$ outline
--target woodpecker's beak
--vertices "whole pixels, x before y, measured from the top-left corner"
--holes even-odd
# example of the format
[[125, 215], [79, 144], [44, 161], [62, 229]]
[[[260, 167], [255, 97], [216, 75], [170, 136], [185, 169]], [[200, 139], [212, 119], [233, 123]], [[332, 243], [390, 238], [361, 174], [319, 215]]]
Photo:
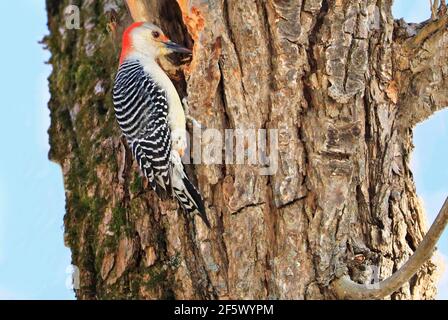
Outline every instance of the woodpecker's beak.
[[163, 42], [166, 48], [174, 52], [190, 54], [193, 52], [191, 50], [180, 45], [170, 40], [165, 41], [167, 42]]

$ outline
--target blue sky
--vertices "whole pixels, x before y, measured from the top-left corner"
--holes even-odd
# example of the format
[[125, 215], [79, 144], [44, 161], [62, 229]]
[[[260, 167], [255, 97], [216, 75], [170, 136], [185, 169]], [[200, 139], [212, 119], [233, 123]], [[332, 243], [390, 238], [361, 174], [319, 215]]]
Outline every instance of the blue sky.
[[[46, 79], [52, 68], [44, 63], [50, 56], [38, 43], [48, 32], [46, 26], [46, 14], [43, 0], [17, 0], [13, 1], [0, 1], [0, 33], [2, 41], [11, 45], [2, 48], [0, 55], [0, 84], [2, 100], [1, 107], [3, 115], [0, 119], [0, 144], [3, 150], [0, 162], [0, 299], [47, 299], [52, 298], [69, 299], [75, 296], [65, 285], [67, 276], [66, 269], [70, 264], [70, 252], [63, 244], [63, 219], [65, 202], [61, 171], [58, 165], [48, 161], [47, 154], [49, 150], [47, 132], [49, 118], [46, 103], [49, 98]], [[16, 20], [21, 17], [20, 23]]]
[[[0, 144], [3, 150], [0, 160], [0, 299], [74, 299], [73, 292], [65, 286], [68, 278], [67, 269], [70, 265], [70, 252], [63, 244], [64, 191], [60, 167], [48, 161], [47, 154], [49, 150], [47, 132], [49, 120], [46, 104], [49, 98], [46, 79], [52, 68], [44, 63], [50, 55], [37, 43], [47, 33], [44, 0], [17, 0], [12, 1], [0, 1], [0, 35], [3, 43], [11, 44], [0, 51], [0, 85], [2, 100], [1, 109], [3, 113], [0, 119]], [[428, 214], [428, 223], [432, 222], [448, 192], [448, 168], [442, 160], [448, 158], [448, 111], [442, 111], [416, 128], [415, 133], [416, 150], [412, 161], [418, 190]], [[395, 1], [394, 10], [395, 17], [404, 17], [408, 21], [419, 22], [429, 17], [428, 0], [401, 0]], [[439, 298], [448, 299], [448, 272], [445, 272], [440, 288]], [[448, 235], [446, 231], [444, 237], [438, 244], [444, 257], [448, 257]], [[17, 17], [22, 17], [18, 24]]]

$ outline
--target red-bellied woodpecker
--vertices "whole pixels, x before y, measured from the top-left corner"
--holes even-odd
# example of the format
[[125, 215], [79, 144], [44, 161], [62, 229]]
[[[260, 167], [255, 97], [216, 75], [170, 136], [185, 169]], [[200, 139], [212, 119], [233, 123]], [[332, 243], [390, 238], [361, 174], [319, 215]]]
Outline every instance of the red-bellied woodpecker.
[[191, 53], [191, 51], [173, 42], [167, 38], [159, 27], [151, 24], [138, 22], [133, 24], [125, 30], [123, 35], [122, 50], [119, 69], [115, 79], [113, 91], [113, 99], [117, 121], [125, 137], [140, 168], [149, 181], [151, 186], [159, 195], [168, 194], [175, 197], [187, 213], [198, 213], [209, 228], [210, 226], [205, 210], [202, 197], [187, 177], [181, 159], [187, 146], [186, 135], [186, 118], [180, 98], [172, 82], [159, 65], [157, 59], [172, 52]]

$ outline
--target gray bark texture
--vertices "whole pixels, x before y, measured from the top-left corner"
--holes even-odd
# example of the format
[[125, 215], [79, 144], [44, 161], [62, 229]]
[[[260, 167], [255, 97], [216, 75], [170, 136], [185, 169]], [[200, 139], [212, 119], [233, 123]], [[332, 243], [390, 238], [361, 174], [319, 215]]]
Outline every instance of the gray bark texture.
[[[195, 217], [186, 217], [173, 201], [160, 201], [142, 177], [116, 124], [111, 97], [111, 90], [118, 63], [121, 33], [132, 20], [125, 3], [118, 0], [47, 0], [49, 35], [44, 39], [51, 52], [52, 75], [49, 79], [51, 94], [50, 158], [62, 166], [66, 191], [65, 242], [72, 252], [72, 262], [80, 269], [80, 287], [75, 291], [78, 299], [331, 299], [340, 298], [331, 283], [345, 275], [360, 284], [369, 284], [378, 266], [380, 279], [388, 278], [407, 261], [424, 237], [427, 227], [409, 166], [414, 126], [448, 104], [448, 19], [443, 3], [432, 19], [420, 24], [411, 24], [392, 18], [392, 0], [158, 0], [144, 0], [145, 18], [160, 26], [170, 38], [193, 49], [193, 59], [170, 71], [181, 97], [187, 97], [191, 114], [206, 127], [223, 131], [228, 128], [279, 129], [279, 167], [275, 176], [258, 175], [259, 166], [234, 164], [188, 165], [188, 173], [194, 179], [204, 197], [212, 229], [208, 229]], [[436, 293], [436, 266], [428, 260], [405, 285], [386, 298], [394, 299], [432, 299]], [[67, 30], [64, 11], [70, 3], [81, 8], [81, 29]]]

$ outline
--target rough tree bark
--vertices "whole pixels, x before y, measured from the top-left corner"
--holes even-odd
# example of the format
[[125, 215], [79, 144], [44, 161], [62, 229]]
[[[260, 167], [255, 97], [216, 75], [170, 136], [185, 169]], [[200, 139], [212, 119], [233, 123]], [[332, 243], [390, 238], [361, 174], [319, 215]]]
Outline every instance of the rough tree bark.
[[[424, 215], [417, 196], [409, 162], [412, 149], [412, 128], [448, 103], [448, 38], [446, 9], [442, 5], [431, 21], [415, 24], [394, 20], [391, 13], [392, 0], [210, 0], [143, 0], [148, 12], [142, 17], [160, 25], [173, 40], [194, 48], [193, 60], [174, 76], [181, 96], [187, 96], [192, 115], [208, 128], [270, 128], [279, 129], [279, 170], [274, 176], [260, 176], [256, 165], [202, 164], [188, 167], [190, 176], [194, 176], [205, 199], [212, 226], [211, 231], [194, 218], [184, 216], [173, 202], [161, 202], [142, 179], [115, 122], [111, 98], [111, 88], [117, 65], [121, 31], [131, 20], [124, 2], [117, 0], [47, 0], [50, 35], [45, 40], [52, 54], [51, 97], [50, 158], [62, 166], [66, 191], [65, 242], [72, 252], [73, 264], [79, 268], [81, 286], [75, 292], [79, 299], [123, 298], [244, 299], [340, 299], [332, 283], [346, 274], [357, 283], [368, 283], [372, 277], [372, 266], [379, 266], [379, 279], [385, 279], [405, 263], [421, 242], [426, 230]], [[429, 299], [435, 296], [436, 266], [429, 260], [409, 282], [391, 295], [392, 299]], [[64, 9], [70, 3], [81, 7], [81, 30], [66, 30]]]

